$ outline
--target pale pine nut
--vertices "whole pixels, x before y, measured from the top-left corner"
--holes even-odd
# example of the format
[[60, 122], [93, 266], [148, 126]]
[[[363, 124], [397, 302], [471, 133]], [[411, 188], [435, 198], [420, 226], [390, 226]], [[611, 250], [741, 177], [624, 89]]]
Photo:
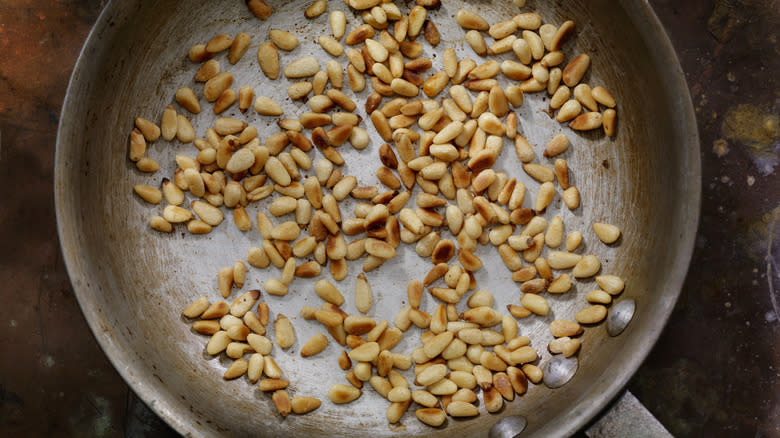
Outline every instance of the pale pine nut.
[[624, 281], [620, 277], [613, 275], [601, 275], [596, 277], [596, 281], [599, 286], [605, 291], [611, 295], [616, 295], [622, 292], [625, 286]]
[[490, 29], [490, 26], [485, 19], [480, 16], [472, 11], [464, 9], [460, 9], [456, 14], [456, 22], [462, 27], [466, 29], [472, 29], [482, 31], [486, 31]]
[[620, 237], [621, 233], [619, 228], [613, 225], [604, 223], [597, 223], [599, 222], [593, 224], [593, 229], [596, 234], [600, 240], [606, 244], [611, 244], [617, 241]]
[[546, 316], [549, 311], [549, 305], [543, 297], [536, 294], [530, 293], [525, 293], [521, 299], [521, 303], [525, 308], [538, 315], [542, 316]]
[[607, 314], [607, 310], [605, 306], [597, 304], [586, 308], [579, 311], [575, 314], [575, 320], [581, 324], [595, 324], [603, 321]]
[[592, 276], [596, 274], [601, 268], [601, 264], [599, 260], [593, 255], [587, 255], [580, 260], [574, 267], [572, 273], [575, 278], [587, 278]]
[[234, 38], [230, 46], [228, 55], [228, 59], [231, 64], [236, 64], [243, 56], [247, 50], [249, 46], [250, 42], [250, 37], [247, 33], [241, 32]]

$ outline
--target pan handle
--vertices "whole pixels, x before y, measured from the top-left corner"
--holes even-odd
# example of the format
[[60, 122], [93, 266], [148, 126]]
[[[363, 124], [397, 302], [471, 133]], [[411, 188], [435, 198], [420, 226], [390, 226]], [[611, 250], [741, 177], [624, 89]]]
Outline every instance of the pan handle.
[[645, 438], [669, 438], [674, 437], [631, 392], [626, 390], [613, 401], [594, 423], [584, 431], [589, 438], [613, 438], [622, 437]]
[[[630, 391], [626, 390], [613, 401], [601, 415], [584, 431], [589, 438], [670, 438], [674, 437], [664, 427]], [[136, 396], [133, 392], [129, 391], [126, 413], [125, 436], [132, 438], [158, 437], [173, 438], [178, 435]], [[524, 418], [518, 416], [505, 419], [514, 421], [501, 421], [492, 427], [489, 434], [490, 437], [513, 438], [521, 433], [526, 424]]]

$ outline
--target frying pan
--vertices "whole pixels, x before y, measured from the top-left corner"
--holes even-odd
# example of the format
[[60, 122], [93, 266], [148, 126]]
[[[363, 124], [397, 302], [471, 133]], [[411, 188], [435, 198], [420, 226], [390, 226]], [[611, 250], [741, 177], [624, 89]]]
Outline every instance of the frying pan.
[[[296, 33], [301, 43], [295, 51], [280, 53], [281, 65], [306, 54], [330, 59], [316, 44], [317, 37], [328, 32], [327, 13], [311, 21], [301, 16], [309, 1], [270, 2], [276, 11], [269, 20], [259, 21], [237, 0], [159, 1], [113, 1], [105, 8], [86, 42], [71, 78], [58, 132], [55, 193], [59, 234], [71, 281], [87, 321], [110, 360], [135, 392], [161, 417], [186, 436], [453, 436], [482, 436], [503, 417], [522, 414], [529, 423], [522, 436], [560, 436], [573, 433], [605, 406], [625, 384], [651, 349], [676, 301], [690, 260], [698, 217], [700, 174], [696, 125], [684, 77], [670, 43], [647, 1], [592, 0], [577, 2], [528, 1], [528, 6], [554, 25], [573, 18], [577, 33], [563, 48], [568, 59], [582, 52], [590, 54], [593, 63], [584, 81], [592, 85], [605, 85], [618, 100], [618, 135], [612, 139], [595, 132], [576, 133], [555, 122], [543, 111], [548, 103], [546, 93], [529, 94], [518, 112], [521, 133], [534, 145], [538, 163], [544, 146], [556, 133], [566, 132], [573, 144], [565, 154], [582, 197], [582, 207], [570, 213], [557, 196], [544, 217], [562, 216], [567, 231], [581, 230], [585, 244], [577, 252], [594, 254], [602, 260], [602, 273], [621, 275], [628, 287], [616, 301], [634, 299], [638, 307], [631, 323], [619, 337], [608, 337], [603, 324], [586, 328], [575, 378], [557, 390], [536, 384], [497, 414], [483, 414], [468, 420], [448, 419], [443, 428], [430, 428], [413, 419], [413, 406], [397, 425], [388, 425], [383, 414], [388, 404], [366, 384], [362, 398], [344, 407], [327, 401], [327, 387], [346, 382], [334, 359], [341, 350], [334, 341], [320, 356], [304, 359], [297, 353], [304, 341], [322, 328], [297, 316], [302, 305], [320, 306], [310, 281], [296, 279], [287, 297], [262, 296], [274, 316], [282, 312], [292, 319], [299, 341], [289, 350], [272, 352], [291, 383], [290, 393], [322, 398], [323, 406], [306, 416], [279, 417], [269, 397], [243, 378], [228, 382], [221, 379], [229, 359], [208, 356], [204, 350], [207, 339], [193, 332], [179, 312], [202, 294], [213, 302], [220, 299], [216, 283], [216, 270], [244, 258], [248, 248], [262, 241], [257, 230], [238, 232], [227, 213], [225, 222], [206, 236], [191, 236], [182, 227], [164, 235], [149, 229], [148, 219], [163, 208], [146, 204], [133, 194], [133, 184], [157, 185], [174, 171], [173, 154], [196, 155], [194, 146], [158, 140], [146, 152], [163, 166], [153, 175], [139, 173], [127, 158], [127, 137], [136, 116], [157, 121], [179, 87], [189, 86], [201, 93], [192, 78], [197, 66], [187, 59], [188, 48], [221, 33], [248, 32], [253, 39], [249, 51], [235, 67], [220, 56], [221, 65], [236, 76], [234, 86], [253, 85], [256, 93], [276, 98], [288, 115], [298, 114], [307, 107], [286, 97], [287, 80], [267, 81], [258, 67], [254, 52], [272, 26]], [[432, 265], [402, 243], [397, 257], [368, 275], [375, 301], [370, 316], [391, 321], [405, 299], [405, 284], [412, 278], [421, 279]], [[520, 333], [531, 336], [542, 365], [551, 358], [545, 347], [551, 338], [547, 326], [553, 319], [569, 319], [586, 304], [584, 295], [597, 286], [587, 279], [562, 296], [548, 296], [552, 309], [549, 316], [520, 319]], [[485, 266], [475, 275], [480, 287], [494, 292], [497, 309], [519, 301], [520, 292], [491, 246], [477, 251]], [[380, 141], [359, 105], [364, 125], [372, 134], [372, 143], [364, 152], [341, 147], [347, 161], [343, 173], [357, 176], [361, 185], [378, 184], [374, 175]], [[454, 24], [454, 13], [466, 3], [446, 0], [440, 9], [429, 13], [443, 35], [439, 49], [453, 46], [461, 57], [476, 57], [463, 40], [463, 30]], [[479, 1], [465, 5], [495, 24], [519, 12], [509, 1]], [[498, 167], [525, 182], [532, 200], [539, 185], [518, 170], [519, 164], [507, 143]], [[223, 115], [238, 117], [259, 128], [262, 140], [276, 131], [275, 119], [251, 112], [241, 115], [234, 106]], [[618, 225], [624, 234], [616, 245], [600, 243], [589, 225], [597, 220]], [[346, 311], [354, 313], [354, 280], [361, 264], [352, 262], [348, 278], [337, 284], [347, 298]], [[267, 270], [250, 269], [244, 290], [261, 287], [263, 280], [280, 274], [274, 267]], [[204, 111], [190, 118], [199, 137], [214, 119], [209, 104], [202, 100]], [[413, 327], [394, 350], [408, 353], [419, 344], [419, 330]], [[340, 2], [330, 2], [329, 9], [343, 9], [352, 23], [359, 19]], [[249, 208], [250, 216], [267, 207], [268, 199]], [[426, 53], [440, 70], [441, 61], [426, 44]], [[422, 307], [431, 312], [435, 300], [426, 296]], [[341, 205], [344, 216], [351, 216], [352, 202]]]

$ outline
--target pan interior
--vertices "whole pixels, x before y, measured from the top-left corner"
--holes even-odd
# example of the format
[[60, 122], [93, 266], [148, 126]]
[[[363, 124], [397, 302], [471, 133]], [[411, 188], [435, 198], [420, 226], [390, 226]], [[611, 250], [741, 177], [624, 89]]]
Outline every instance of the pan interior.
[[[595, 254], [602, 262], [602, 273], [620, 275], [628, 283], [623, 296], [637, 300], [637, 314], [628, 329], [617, 338], [607, 337], [603, 324], [585, 330], [578, 373], [570, 383], [555, 391], [537, 385], [493, 416], [485, 413], [471, 420], [448, 420], [447, 428], [433, 429], [418, 423], [409, 411], [398, 426], [388, 426], [384, 415], [388, 403], [366, 385], [360, 400], [344, 407], [327, 401], [327, 387], [346, 382], [334, 359], [341, 348], [333, 341], [320, 356], [304, 359], [298, 354], [302, 343], [323, 328], [298, 316], [302, 305], [319, 307], [321, 300], [312, 292], [313, 281], [296, 278], [287, 297], [264, 296], [273, 318], [282, 312], [293, 320], [298, 340], [289, 351], [274, 350], [273, 355], [291, 383], [290, 395], [313, 395], [323, 400], [323, 406], [307, 416], [280, 418], [268, 396], [243, 379], [227, 382], [221, 379], [230, 359], [209, 356], [203, 351], [208, 338], [193, 333], [180, 311], [202, 294], [212, 302], [221, 299], [216, 285], [216, 271], [246, 257], [247, 250], [263, 241], [256, 228], [248, 232], [237, 231], [227, 210], [225, 223], [206, 236], [191, 236], [182, 227], [167, 235], [149, 230], [149, 217], [162, 212], [163, 206], [149, 206], [132, 193], [134, 184], [159, 185], [162, 177], [173, 175], [175, 154], [196, 155], [195, 146], [157, 140], [146, 152], [162, 166], [154, 175], [141, 174], [127, 158], [127, 136], [137, 115], [158, 122], [178, 87], [189, 86], [200, 96], [203, 87], [192, 80], [197, 65], [186, 59], [189, 48], [218, 34], [248, 32], [253, 42], [241, 61], [233, 66], [220, 54], [221, 67], [235, 76], [233, 88], [247, 85], [280, 103], [288, 116], [298, 115], [308, 107], [287, 97], [288, 79], [268, 80], [261, 73], [254, 53], [273, 27], [296, 33], [301, 44], [292, 52], [279, 52], [282, 66], [303, 55], [315, 55], [322, 64], [331, 58], [317, 44], [317, 36], [328, 34], [327, 13], [311, 21], [301, 15], [309, 1], [272, 2], [273, 18], [261, 22], [236, 0], [136, 2], [113, 2], [107, 7], [83, 51], [69, 89], [58, 137], [56, 192], [60, 236], [73, 285], [89, 323], [112, 362], [137, 393], [171, 425], [186, 435], [349, 436], [449, 436], [455, 427], [462, 436], [475, 436], [505, 416], [519, 414], [529, 419], [524, 436], [549, 436], [570, 433], [585, 422], [624, 384], [648, 352], [674, 304], [688, 265], [698, 211], [699, 168], [696, 139], [687, 93], [671, 48], [655, 18], [644, 2], [597, 0], [586, 2], [528, 2], [528, 8], [555, 25], [573, 18], [577, 32], [564, 47], [567, 60], [583, 52], [593, 59], [585, 82], [607, 86], [618, 102], [618, 135], [612, 139], [597, 133], [576, 133], [546, 115], [547, 93], [526, 94], [525, 103], [517, 110], [521, 134], [534, 146], [537, 162], [552, 164], [540, 154], [553, 135], [566, 132], [573, 144], [564, 156], [582, 196], [582, 207], [571, 213], [557, 196], [544, 217], [562, 216], [567, 232], [582, 231], [585, 245], [578, 252]], [[401, 245], [398, 256], [367, 276], [374, 292], [373, 318], [392, 321], [405, 301], [408, 280], [421, 279], [432, 265], [416, 255], [413, 246]], [[468, 7], [493, 23], [511, 18], [519, 10], [508, 1], [448, 2], [428, 15], [437, 25], [443, 39], [436, 51], [424, 44], [436, 71], [442, 68], [440, 52], [452, 46], [460, 57], [477, 58], [463, 39], [464, 31], [453, 22], [459, 8]], [[548, 297], [552, 310], [548, 316], [520, 319], [520, 333], [531, 337], [543, 363], [548, 359], [549, 323], [556, 319], [572, 319], [575, 312], [587, 305], [583, 295], [597, 287], [593, 281], [578, 281], [570, 293]], [[519, 302], [519, 288], [491, 245], [477, 250], [485, 265], [476, 275], [479, 287], [495, 294], [497, 310]], [[361, 123], [372, 135], [371, 145], [363, 152], [341, 147], [347, 162], [341, 171], [357, 177], [360, 185], [376, 185], [377, 150], [382, 143], [360, 104]], [[506, 139], [498, 168], [526, 183], [528, 207], [540, 186], [521, 171], [511, 143]], [[275, 118], [239, 113], [235, 105], [222, 116], [239, 118], [258, 128], [262, 140], [278, 130]], [[595, 221], [619, 225], [624, 235], [616, 246], [602, 245], [589, 225]], [[336, 284], [347, 299], [344, 310], [354, 314], [354, 281], [361, 263], [351, 261], [349, 278]], [[214, 118], [210, 105], [201, 99], [202, 113], [190, 117], [198, 137], [203, 137]], [[263, 280], [281, 275], [274, 267], [263, 270], [250, 268], [244, 290], [262, 287]], [[411, 328], [395, 351], [408, 353], [419, 344], [419, 329]], [[340, 2], [331, 2], [327, 8], [344, 10], [351, 24], [361, 19]], [[251, 217], [268, 206], [268, 198], [247, 208]], [[423, 299], [423, 309], [432, 313], [435, 302], [429, 295]], [[352, 216], [353, 201], [341, 205], [344, 217]], [[354, 100], [363, 102], [369, 91], [363, 91]], [[235, 289], [228, 302], [241, 294]], [[346, 66], [344, 55], [336, 60]]]

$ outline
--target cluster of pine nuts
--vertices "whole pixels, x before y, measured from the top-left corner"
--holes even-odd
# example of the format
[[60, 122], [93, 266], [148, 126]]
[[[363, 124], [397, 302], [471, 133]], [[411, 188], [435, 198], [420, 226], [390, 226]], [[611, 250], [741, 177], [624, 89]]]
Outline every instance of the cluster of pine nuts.
[[[162, 139], [195, 144], [198, 156], [175, 155], [177, 167], [171, 179], [163, 178], [160, 188], [136, 184], [135, 193], [150, 204], [167, 203], [161, 215], [150, 218], [152, 229], [172, 233], [175, 224], [185, 223], [190, 234], [208, 234], [225, 219], [222, 207], [231, 210], [235, 226], [244, 232], [256, 225], [264, 241], [247, 252], [246, 263], [255, 268], [281, 268], [281, 278], [268, 278], [262, 286], [268, 295], [285, 296], [295, 278], [316, 278], [325, 265], [336, 282], [348, 277], [350, 261], [364, 258], [353, 298], [358, 312], [368, 313], [373, 304], [372, 290], [365, 275], [395, 256], [399, 243], [415, 244], [416, 253], [434, 263], [424, 280], [408, 283], [408, 302], [391, 323], [343, 311], [344, 294], [325, 278], [315, 282], [314, 291], [323, 301], [322, 308], [303, 307], [300, 316], [320, 323], [339, 345], [347, 347], [337, 359], [349, 384], [333, 384], [327, 395], [334, 404], [348, 403], [360, 397], [365, 381], [390, 402], [386, 419], [396, 424], [414, 401], [419, 421], [438, 427], [449, 417], [478, 416], [476, 387], [481, 390], [485, 408], [492, 413], [543, 379], [530, 338], [519, 335], [516, 318], [547, 315], [550, 307], [543, 293], [566, 294], [577, 280], [594, 278], [600, 288], [587, 293], [588, 304], [573, 319], [552, 321], [548, 352], [568, 357], [578, 353], [583, 327], [604, 321], [613, 296], [624, 291], [622, 278], [602, 274], [598, 257], [575, 253], [584, 236], [577, 230], [565, 235], [562, 217], [543, 218], [559, 187], [562, 201], [571, 211], [580, 208], [580, 197], [565, 160], [558, 157], [572, 145], [565, 133], [551, 138], [544, 150], [544, 159], [555, 159], [552, 166], [535, 162], [532, 145], [517, 132], [518, 119], [512, 108], [522, 105], [524, 93], [548, 91], [551, 117], [575, 130], [603, 129], [607, 136], [615, 136], [616, 102], [606, 89], [581, 82], [591, 62], [587, 54], [578, 54], [563, 69], [563, 45], [575, 26], [571, 20], [556, 27], [530, 11], [492, 25], [475, 13], [463, 8], [454, 16], [478, 58], [513, 51], [518, 61], [459, 59], [451, 47], [442, 51], [443, 70], [423, 78], [434, 63], [422, 55], [421, 35], [432, 48], [440, 43], [439, 31], [427, 13], [440, 7], [439, 0], [418, 0], [406, 15], [389, 0], [344, 0], [364, 21], [348, 32], [345, 12], [334, 10], [327, 15], [330, 32], [316, 39], [321, 48], [334, 58], [347, 55], [346, 82], [342, 65], [333, 58], [322, 67], [316, 56], [303, 56], [282, 67], [278, 50], [293, 51], [299, 44], [295, 34], [274, 28], [257, 50], [257, 62], [268, 81], [283, 76], [296, 80], [287, 90], [291, 100], [303, 100], [310, 109], [291, 119], [271, 97], [255, 95], [250, 84], [232, 90], [234, 77], [214, 57], [226, 50], [229, 64], [237, 64], [251, 45], [249, 34], [219, 35], [190, 49], [188, 59], [201, 65], [195, 74], [216, 117], [236, 103], [243, 114], [252, 107], [259, 115], [276, 117], [280, 130], [261, 141], [256, 128], [237, 118], [217, 117], [201, 140], [186, 115], [167, 105], [160, 124], [138, 117], [129, 139], [129, 157], [141, 172], [155, 173], [161, 166], [145, 154], [147, 143]], [[270, 312], [257, 290], [249, 290], [229, 304], [200, 297], [182, 312], [197, 333], [211, 336], [205, 351], [234, 359], [223, 378], [234, 379], [246, 374], [250, 382], [269, 392], [281, 416], [311, 412], [322, 404], [317, 397], [288, 395], [281, 370], [271, 356], [272, 341], [265, 336]], [[356, 177], [342, 174], [341, 146], [348, 142], [359, 151], [371, 143], [354, 99], [341, 90], [346, 84], [355, 96], [365, 90], [369, 81], [373, 91], [363, 103], [376, 133], [383, 139], [376, 176], [383, 187], [359, 185]], [[508, 316], [495, 309], [492, 292], [478, 289], [473, 274], [483, 266], [475, 251], [478, 245], [493, 244], [523, 293], [518, 304], [506, 305]], [[541, 184], [531, 208], [524, 207], [526, 188], [521, 180], [492, 169], [502, 151], [505, 136], [513, 143], [524, 172]], [[223, 299], [244, 286], [248, 266], [241, 260], [217, 271], [218, 286]], [[284, 351], [297, 339], [291, 320], [279, 313], [274, 322], [275, 343]], [[421, 329], [420, 346], [409, 355], [391, 351], [413, 324]], [[201, 113], [200, 96], [185, 86], [175, 93], [175, 103], [191, 114]], [[301, 357], [315, 356], [326, 349], [329, 338], [320, 332], [302, 344]], [[595, 222], [592, 230], [608, 246], [621, 238], [618, 226]], [[274, 12], [263, 0], [246, 0], [253, 14], [264, 21]], [[258, 211], [254, 225], [245, 207], [279, 193], [265, 212]], [[327, 0], [315, 0], [302, 14], [312, 20], [328, 11]], [[425, 287], [439, 303], [431, 314], [419, 308]], [[338, 203], [349, 197], [359, 200], [352, 218], [342, 214]], [[471, 290], [466, 312], [458, 313], [456, 305]], [[400, 371], [413, 368], [415, 390]], [[499, 87], [498, 74], [519, 85]], [[414, 186], [421, 187], [413, 207], [408, 207]], [[272, 219], [294, 214], [294, 219], [274, 225]], [[316, 148], [323, 157], [313, 162], [309, 153]], [[187, 191], [196, 198], [184, 209]], [[456, 240], [441, 237], [448, 230]], [[495, 40], [488, 45], [482, 32]], [[347, 242], [346, 236], [366, 236]]]

